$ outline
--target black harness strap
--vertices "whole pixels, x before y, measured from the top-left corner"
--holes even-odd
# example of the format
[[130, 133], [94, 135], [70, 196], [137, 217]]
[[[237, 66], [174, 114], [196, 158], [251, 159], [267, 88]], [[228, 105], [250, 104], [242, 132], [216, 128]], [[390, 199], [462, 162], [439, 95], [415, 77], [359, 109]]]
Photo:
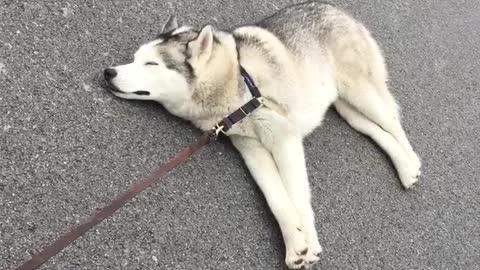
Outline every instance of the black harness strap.
[[245, 118], [257, 109], [262, 105], [260, 92], [258, 88], [255, 84], [253, 80], [246, 70], [240, 65], [240, 72], [243, 79], [253, 98], [245, 104], [235, 111], [231, 113], [221, 120], [214, 128], [217, 135], [221, 132], [225, 134], [231, 127]]
[[258, 88], [251, 77], [244, 68], [240, 65], [240, 71], [243, 78], [247, 86], [253, 97], [261, 97], [261, 94]]

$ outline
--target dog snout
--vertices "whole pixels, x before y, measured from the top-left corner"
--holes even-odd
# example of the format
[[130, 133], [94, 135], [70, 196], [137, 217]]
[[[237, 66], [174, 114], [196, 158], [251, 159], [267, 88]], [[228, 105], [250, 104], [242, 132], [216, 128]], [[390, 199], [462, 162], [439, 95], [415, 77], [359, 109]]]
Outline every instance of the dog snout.
[[117, 75], [117, 73], [115, 69], [111, 68], [106, 68], [104, 71], [104, 78], [108, 81], [109, 81], [116, 77]]

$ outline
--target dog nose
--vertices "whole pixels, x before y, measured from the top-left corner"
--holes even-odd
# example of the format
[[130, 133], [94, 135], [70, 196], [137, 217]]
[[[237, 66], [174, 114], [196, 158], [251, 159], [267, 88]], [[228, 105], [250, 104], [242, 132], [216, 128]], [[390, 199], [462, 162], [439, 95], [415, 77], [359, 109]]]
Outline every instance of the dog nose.
[[108, 68], [104, 70], [104, 78], [108, 81], [109, 81], [115, 77], [116, 77], [117, 73], [115, 69], [109, 68]]

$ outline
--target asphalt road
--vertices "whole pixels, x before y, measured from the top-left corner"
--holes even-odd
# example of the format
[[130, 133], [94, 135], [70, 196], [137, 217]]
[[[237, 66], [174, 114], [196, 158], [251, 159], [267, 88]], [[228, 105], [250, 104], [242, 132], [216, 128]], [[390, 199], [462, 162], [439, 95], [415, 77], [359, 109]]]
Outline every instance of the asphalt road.
[[[138, 45], [157, 34], [169, 13], [176, 12], [183, 22], [198, 25], [210, 22], [221, 28], [254, 21], [291, 2], [266, 0], [230, 1], [169, 1], [147, 0], [125, 1], [21, 1], [1, 0], [0, 5], [0, 269], [7, 269], [29, 257], [29, 252], [54, 239], [62, 231], [86, 217], [97, 207], [103, 206], [113, 196], [197, 137], [200, 133], [187, 123], [169, 115], [158, 104], [115, 99], [101, 88], [99, 72], [106, 66], [127, 62]], [[453, 1], [342, 0], [334, 2], [359, 18], [369, 27], [383, 48], [389, 66], [391, 88], [403, 109], [403, 124], [424, 165], [420, 184], [415, 191], [404, 192], [388, 159], [370, 140], [355, 132], [333, 111], [329, 111], [323, 126], [305, 141], [320, 241], [324, 249], [318, 269], [479, 269], [480, 257], [480, 64], [480, 4], [477, 0]], [[238, 155], [227, 141], [223, 140], [209, 148], [167, 177], [165, 182], [147, 192], [50, 261], [41, 269], [263, 269], [283, 269], [284, 252], [279, 230], [262, 197]]]

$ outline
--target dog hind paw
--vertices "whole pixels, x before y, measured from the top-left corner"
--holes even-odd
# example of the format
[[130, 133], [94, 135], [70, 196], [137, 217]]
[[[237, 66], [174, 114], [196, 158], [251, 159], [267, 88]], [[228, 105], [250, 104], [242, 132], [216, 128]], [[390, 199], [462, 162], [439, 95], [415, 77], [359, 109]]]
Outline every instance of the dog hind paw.
[[408, 190], [409, 189], [413, 189], [415, 188], [418, 181], [418, 175], [416, 174], [412, 175], [408, 175], [404, 176], [401, 177], [401, 182], [404, 188]]

